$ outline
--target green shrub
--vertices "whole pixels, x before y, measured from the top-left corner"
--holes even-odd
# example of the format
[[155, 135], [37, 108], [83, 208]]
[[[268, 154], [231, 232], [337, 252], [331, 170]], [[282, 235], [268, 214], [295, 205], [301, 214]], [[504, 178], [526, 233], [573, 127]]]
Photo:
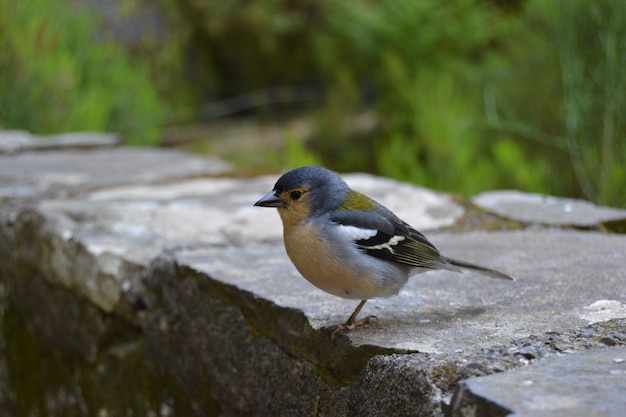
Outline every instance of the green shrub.
[[552, 193], [585, 198], [600, 204], [626, 207], [626, 194], [624, 190], [626, 175], [626, 74], [626, 8], [622, 2], [611, 0], [561, 0], [555, 1], [531, 0], [508, 39], [498, 65], [493, 65], [490, 70], [488, 118], [492, 127], [515, 138], [536, 158], [542, 159], [548, 173], [544, 185]]
[[[334, 159], [329, 163], [342, 170], [363, 169], [432, 187], [469, 194], [491, 187], [518, 185], [497, 179], [515, 177], [501, 172], [516, 169], [497, 160], [501, 156], [492, 145], [502, 135], [487, 134], [482, 111], [482, 93], [477, 75], [483, 69], [492, 44], [502, 32], [501, 15], [494, 9], [479, 1], [461, 0], [451, 2], [402, 0], [393, 2], [349, 2], [333, 1], [327, 31], [319, 35], [316, 43], [321, 62], [331, 83], [330, 94], [334, 118], [338, 119], [357, 110], [362, 100], [354, 99], [353, 85], [374, 85], [376, 91], [374, 104], [379, 120], [379, 129], [370, 137], [342, 141], [359, 155], [359, 149], [371, 149], [371, 157], [359, 157], [370, 166], [355, 166], [354, 159], [340, 160]], [[342, 130], [328, 126], [316, 143], [340, 143], [336, 135]], [[540, 173], [536, 171], [538, 178], [533, 184], [541, 182]], [[528, 162], [527, 158], [516, 162], [520, 164]]]
[[35, 0], [23, 1], [0, 0], [0, 124], [3, 128], [28, 130], [38, 133], [50, 133], [87, 130], [120, 132], [129, 144], [155, 144], [159, 138], [159, 118], [161, 107], [158, 96], [151, 83], [147, 72], [138, 65], [130, 63], [122, 46], [104, 39], [97, 39], [99, 23], [94, 15], [74, 10], [65, 2], [58, 0]]
[[[354, 86], [375, 86], [374, 105], [378, 115], [379, 128], [373, 135], [341, 139], [338, 124], [328, 123], [314, 145], [327, 164], [342, 170], [363, 169], [441, 189], [469, 194], [488, 188], [515, 188], [529, 191], [581, 197], [603, 204], [626, 206], [626, 194], [623, 189], [626, 172], [626, 100], [626, 6], [615, 0], [584, 1], [558, 1], [528, 0], [522, 8], [504, 13], [483, 2], [470, 0], [441, 1], [345, 2], [328, 0], [327, 30], [316, 37], [317, 60], [330, 83], [327, 121], [340, 120], [357, 111], [363, 100], [354, 99]], [[373, 149], [370, 155], [363, 155], [363, 149]]]
[[566, 140], [573, 168], [584, 195], [588, 198], [601, 204], [626, 206], [626, 4], [613, 0], [599, 0], [591, 2], [580, 0], [562, 1], [549, 5], [548, 9], [554, 20], [558, 51], [562, 66], [563, 97]]

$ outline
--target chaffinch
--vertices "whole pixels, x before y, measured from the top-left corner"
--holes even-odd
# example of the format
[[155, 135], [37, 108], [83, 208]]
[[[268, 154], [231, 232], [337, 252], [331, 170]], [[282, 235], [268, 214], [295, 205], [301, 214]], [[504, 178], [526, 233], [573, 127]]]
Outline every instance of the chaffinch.
[[339, 297], [362, 300], [353, 313], [345, 323], [328, 327], [333, 336], [339, 331], [351, 330], [372, 320], [373, 315], [357, 321], [358, 314], [368, 299], [396, 295], [405, 284], [410, 275], [436, 269], [459, 272], [463, 269], [469, 269], [494, 278], [513, 280], [510, 276], [498, 271], [441, 255], [437, 248], [427, 240], [425, 236], [400, 219], [387, 208], [370, 198], [349, 188], [338, 174], [322, 167], [308, 166], [292, 170], [280, 177], [271, 192], [256, 202], [254, 206], [277, 207], [283, 224], [284, 246], [289, 257], [299, 272], [309, 281], [320, 289]]

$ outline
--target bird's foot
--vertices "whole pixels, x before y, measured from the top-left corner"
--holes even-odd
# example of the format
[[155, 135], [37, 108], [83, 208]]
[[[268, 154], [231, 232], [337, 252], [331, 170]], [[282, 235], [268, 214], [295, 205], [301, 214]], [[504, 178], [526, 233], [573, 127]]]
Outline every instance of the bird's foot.
[[378, 320], [376, 316], [371, 315], [361, 319], [357, 320], [353, 318], [348, 319], [345, 323], [334, 325], [329, 326], [325, 328], [331, 333], [331, 339], [334, 339], [336, 334], [339, 332], [347, 332], [352, 330], [360, 326], [369, 324]]

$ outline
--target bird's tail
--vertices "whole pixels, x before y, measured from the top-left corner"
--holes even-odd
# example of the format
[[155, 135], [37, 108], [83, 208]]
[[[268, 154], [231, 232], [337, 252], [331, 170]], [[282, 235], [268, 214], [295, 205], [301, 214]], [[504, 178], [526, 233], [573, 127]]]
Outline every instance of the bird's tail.
[[443, 257], [444, 260], [450, 264], [463, 269], [469, 269], [494, 278], [509, 280], [515, 280], [514, 278], [504, 273], [491, 269], [465, 261], [459, 260], [453, 258]]

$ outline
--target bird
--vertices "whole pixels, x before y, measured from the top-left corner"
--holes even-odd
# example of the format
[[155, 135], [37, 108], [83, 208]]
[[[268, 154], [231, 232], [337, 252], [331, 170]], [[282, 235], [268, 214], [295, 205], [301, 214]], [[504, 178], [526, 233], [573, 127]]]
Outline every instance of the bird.
[[320, 166], [304, 166], [287, 172], [278, 179], [272, 191], [257, 201], [253, 206], [277, 208], [283, 225], [283, 240], [288, 257], [302, 276], [315, 286], [326, 292], [339, 297], [361, 301], [346, 322], [326, 327], [334, 337], [337, 332], [349, 331], [371, 322], [375, 316], [358, 319], [359, 313], [368, 299], [383, 297], [390, 297], [399, 293], [411, 275], [432, 270], [444, 270], [458, 272], [471, 270], [493, 278], [515, 280], [510, 275], [472, 263], [445, 256], [421, 233], [394, 214], [391, 210], [369, 197], [350, 188], [338, 173]]

